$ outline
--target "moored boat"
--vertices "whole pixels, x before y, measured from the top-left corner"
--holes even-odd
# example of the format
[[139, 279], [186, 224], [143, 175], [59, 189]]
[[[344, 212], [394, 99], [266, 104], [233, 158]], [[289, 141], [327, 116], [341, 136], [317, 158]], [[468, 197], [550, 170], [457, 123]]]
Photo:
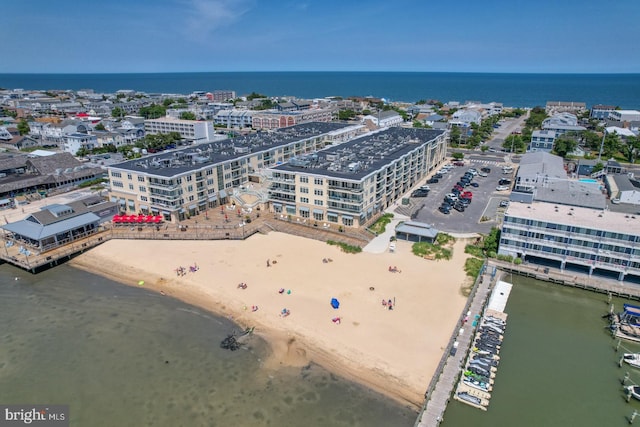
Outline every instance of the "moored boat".
[[640, 368], [640, 353], [625, 353], [623, 356], [623, 361], [632, 366], [638, 368]]

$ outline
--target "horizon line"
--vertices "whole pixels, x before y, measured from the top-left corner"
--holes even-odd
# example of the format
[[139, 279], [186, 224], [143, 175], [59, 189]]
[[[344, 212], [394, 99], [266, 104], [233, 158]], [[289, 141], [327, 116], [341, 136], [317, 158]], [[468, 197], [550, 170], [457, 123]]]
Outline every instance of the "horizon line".
[[143, 74], [204, 74], [227, 73], [413, 73], [417, 74], [421, 73], [432, 74], [491, 74], [514, 75], [633, 75], [640, 74], [640, 71], [634, 72], [561, 72], [557, 71], [553, 72], [528, 72], [522, 71], [516, 72], [512, 71], [508, 72], [498, 71], [418, 71], [398, 70], [394, 71], [374, 70], [287, 70], [260, 70], [256, 71], [240, 70], [235, 71], [134, 71], [100, 72], [0, 72], [0, 75], [102, 75]]

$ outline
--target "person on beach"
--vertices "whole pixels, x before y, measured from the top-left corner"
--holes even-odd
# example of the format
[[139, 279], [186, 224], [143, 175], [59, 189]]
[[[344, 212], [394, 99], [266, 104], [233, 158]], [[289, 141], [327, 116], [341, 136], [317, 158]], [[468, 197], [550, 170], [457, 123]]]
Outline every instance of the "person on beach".
[[267, 267], [270, 267], [271, 266], [270, 261], [271, 260], [267, 259], [266, 264]]
[[385, 308], [387, 307], [387, 302], [384, 298], [382, 301], [382, 305], [384, 309]]

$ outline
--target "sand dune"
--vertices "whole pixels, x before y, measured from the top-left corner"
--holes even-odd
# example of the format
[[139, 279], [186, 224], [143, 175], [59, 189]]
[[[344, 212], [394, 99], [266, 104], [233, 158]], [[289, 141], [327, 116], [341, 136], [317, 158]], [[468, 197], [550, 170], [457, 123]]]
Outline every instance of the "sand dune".
[[[72, 265], [136, 286], [141, 279], [145, 286], [219, 314], [231, 317], [243, 326], [256, 326], [256, 331], [270, 343], [274, 353], [264, 366], [274, 369], [282, 365], [301, 366], [313, 361], [338, 374], [363, 383], [404, 403], [420, 405], [427, 387], [466, 301], [459, 290], [467, 279], [462, 268], [465, 260], [464, 243], [456, 243], [453, 260], [436, 262], [422, 259], [410, 253], [410, 243], [398, 242], [396, 253], [349, 255], [323, 242], [273, 232], [268, 235], [256, 235], [245, 241], [110, 241], [74, 259]], [[198, 265], [198, 271], [177, 276], [175, 268]], [[392, 311], [382, 306], [382, 299], [396, 301]], [[330, 302], [333, 296], [340, 301], [339, 309], [332, 308]], [[397, 266], [401, 273], [388, 272], [388, 266]], [[282, 318], [281, 311], [286, 308], [291, 314]], [[247, 283], [246, 289], [237, 288], [239, 283]], [[323, 258], [331, 258], [331, 262], [323, 262]], [[340, 323], [331, 320], [340, 317]]]

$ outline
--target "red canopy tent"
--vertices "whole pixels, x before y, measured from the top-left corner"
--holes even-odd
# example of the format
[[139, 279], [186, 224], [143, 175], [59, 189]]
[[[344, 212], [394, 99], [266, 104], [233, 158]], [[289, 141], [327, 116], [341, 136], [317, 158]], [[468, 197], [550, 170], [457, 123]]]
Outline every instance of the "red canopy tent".
[[124, 223], [129, 223], [133, 222], [133, 218], [136, 218], [133, 216], [123, 215], [122, 218], [121, 222]]
[[118, 223], [122, 222], [122, 216], [118, 214], [113, 216], [112, 221], [114, 223]]
[[147, 223], [153, 223], [155, 217], [151, 215], [146, 215], [148, 216], [145, 216], [144, 222]]
[[155, 217], [154, 215], [153, 222], [157, 224], [157, 223], [161, 223], [163, 220], [163, 216], [159, 215], [156, 215]]
[[140, 215], [133, 217], [135, 218], [135, 222], [139, 224], [144, 223], [146, 219], [146, 216], [141, 214]]

